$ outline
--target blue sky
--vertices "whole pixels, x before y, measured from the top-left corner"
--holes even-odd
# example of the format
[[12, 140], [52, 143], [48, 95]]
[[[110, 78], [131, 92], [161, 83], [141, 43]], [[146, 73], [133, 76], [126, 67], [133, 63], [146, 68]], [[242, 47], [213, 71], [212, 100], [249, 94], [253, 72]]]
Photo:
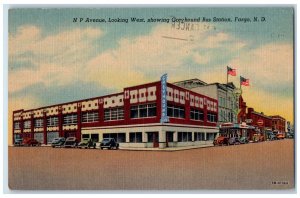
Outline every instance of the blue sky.
[[[34, 108], [47, 105], [92, 97], [122, 91], [123, 87], [159, 80], [161, 74], [167, 72], [169, 76], [169, 83], [190, 78], [198, 78], [207, 82], [226, 82], [226, 65], [237, 69], [238, 74], [250, 79], [251, 86], [243, 88], [244, 98], [248, 105], [267, 114], [280, 114], [290, 120], [293, 118], [293, 8], [220, 8], [177, 8], [145, 8], [59, 9], [9, 9], [9, 96], [10, 110], [21, 108]], [[172, 29], [171, 23], [73, 23], [73, 18], [129, 18], [133, 17], [144, 18], [185, 18], [207, 17], [242, 18], [248, 17], [252, 19], [254, 16], [266, 18], [266, 22], [252, 23], [200, 23], [202, 29], [198, 31], [183, 31]], [[187, 41], [182, 41], [162, 38], [165, 36], [192, 39]], [[238, 86], [238, 77], [230, 77], [229, 80], [235, 82]]]

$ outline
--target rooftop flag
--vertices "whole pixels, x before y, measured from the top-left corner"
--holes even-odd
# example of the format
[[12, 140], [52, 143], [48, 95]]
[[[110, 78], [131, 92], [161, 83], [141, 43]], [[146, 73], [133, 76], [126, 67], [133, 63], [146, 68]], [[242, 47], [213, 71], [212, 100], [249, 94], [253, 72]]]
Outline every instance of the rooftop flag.
[[232, 68], [227, 66], [227, 74], [231, 75], [232, 76], [236, 76], [236, 69], [232, 69]]
[[249, 86], [250, 84], [249, 83], [249, 79], [243, 78], [245, 77], [240, 76], [240, 84], [245, 86]]

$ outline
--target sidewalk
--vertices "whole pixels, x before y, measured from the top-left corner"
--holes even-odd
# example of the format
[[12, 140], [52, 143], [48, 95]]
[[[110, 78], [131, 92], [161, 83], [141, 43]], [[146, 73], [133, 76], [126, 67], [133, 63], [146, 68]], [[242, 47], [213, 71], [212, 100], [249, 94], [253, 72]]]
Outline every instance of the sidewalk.
[[[176, 151], [187, 150], [201, 148], [212, 147], [215, 145], [211, 144], [204, 144], [206, 145], [189, 146], [176, 147], [158, 148], [146, 148], [128, 147], [120, 147], [119, 150], [139, 151], [171, 151]], [[48, 145], [42, 144], [41, 147], [51, 147], [51, 144], [46, 144]], [[96, 148], [99, 149], [100, 149], [99, 146], [101, 144], [97, 144]], [[9, 145], [9, 146], [14, 147], [13, 145]]]
[[205, 145], [189, 146], [175, 147], [159, 148], [138, 148], [122, 147], [118, 148], [121, 150], [125, 150], [140, 151], [170, 151], [168, 152], [172, 151], [176, 151], [187, 150], [201, 148], [212, 147], [215, 145], [211, 144], [207, 144]]

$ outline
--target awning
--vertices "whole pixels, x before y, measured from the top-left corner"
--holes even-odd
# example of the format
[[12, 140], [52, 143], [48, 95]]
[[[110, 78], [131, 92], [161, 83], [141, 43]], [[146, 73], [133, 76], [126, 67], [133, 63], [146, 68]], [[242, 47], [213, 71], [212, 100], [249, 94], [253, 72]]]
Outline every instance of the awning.
[[255, 129], [255, 127], [253, 126], [248, 125], [245, 123], [240, 124], [238, 123], [225, 123], [220, 125], [220, 129]]

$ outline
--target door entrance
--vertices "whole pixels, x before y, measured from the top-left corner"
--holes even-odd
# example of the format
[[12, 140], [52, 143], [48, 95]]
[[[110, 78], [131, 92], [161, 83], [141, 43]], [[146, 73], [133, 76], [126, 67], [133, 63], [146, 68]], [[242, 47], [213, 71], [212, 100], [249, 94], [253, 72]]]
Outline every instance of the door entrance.
[[146, 133], [148, 134], [148, 142], [152, 142], [153, 144], [153, 148], [155, 148], [159, 147], [159, 140], [158, 136], [159, 136], [158, 132], [150, 132]]
[[170, 147], [169, 143], [172, 142], [173, 142], [173, 136], [174, 132], [166, 132], [166, 147]]

